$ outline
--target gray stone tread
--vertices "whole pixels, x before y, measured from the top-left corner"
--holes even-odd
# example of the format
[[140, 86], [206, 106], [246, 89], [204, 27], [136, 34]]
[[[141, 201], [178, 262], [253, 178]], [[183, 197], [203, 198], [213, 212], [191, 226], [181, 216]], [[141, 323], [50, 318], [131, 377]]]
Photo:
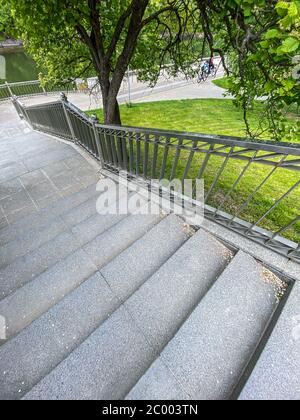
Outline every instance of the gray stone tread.
[[96, 267], [82, 250], [78, 250], [66, 258], [55, 265], [50, 269], [22, 287], [6, 298], [0, 301], [0, 315], [6, 319], [7, 331], [7, 338], [14, 336], [57, 303], [78, 286], [97, 271]]
[[[119, 294], [114, 294], [99, 272], [92, 278], [86, 281], [74, 291], [20, 333], [0, 349], [0, 365], [9, 366], [8, 372], [2, 380], [3, 389], [13, 398], [17, 395], [18, 389], [28, 390], [46, 375], [87, 337], [105, 318], [122, 304]], [[169, 216], [154, 227], [143, 237], [126, 250], [110, 264], [112, 270], [117, 263], [121, 273], [127, 271], [129, 276], [127, 258], [130, 264], [134, 262], [134, 258], [139, 258], [139, 251], [142, 256], [153, 243], [159, 243], [164, 247], [161, 252], [151, 250], [146, 260], [142, 259], [136, 270], [131, 265], [132, 284], [128, 281], [123, 283], [124, 278], [121, 276], [115, 277], [116, 272], [110, 270], [107, 266], [106, 274], [110, 273], [115, 275], [109, 278], [122, 284], [123, 297], [128, 296], [144, 281], [165, 262], [188, 237], [188, 233], [184, 230], [183, 223], [175, 216]], [[18, 363], [14, 365], [8, 361], [13, 353]], [[117, 296], [114, 300], [111, 296]], [[14, 386], [8, 385], [13, 382]], [[12, 374], [14, 379], [10, 379]]]
[[69, 212], [86, 201], [91, 199], [94, 196], [99, 196], [99, 194], [96, 190], [96, 185], [94, 184], [66, 198], [59, 199], [56, 203], [41, 211], [30, 215], [20, 220], [0, 231], [0, 245], [4, 245], [9, 242], [23, 235], [30, 230], [38, 230], [46, 227], [59, 216], [63, 215]]
[[[55, 369], [38, 384], [23, 398], [27, 400], [95, 400], [120, 399], [124, 398], [133, 386], [137, 378], [142, 375], [156, 356], [156, 354], [122, 306], [80, 346]], [[123, 370], [126, 365], [126, 372]]]
[[74, 237], [71, 232], [65, 232], [43, 245], [37, 249], [23, 256], [18, 258], [4, 268], [0, 269], [0, 300], [12, 293], [48, 269], [59, 261], [79, 248], [78, 242]]
[[[240, 251], [215, 284], [206, 295], [161, 354], [161, 360], [182, 386], [191, 399], [210, 400], [223, 400], [229, 398], [260, 339], [270, 318], [273, 314], [277, 302], [275, 286], [267, 281], [263, 275], [262, 267], [251, 257]], [[151, 393], [142, 393], [144, 389], [151, 389], [151, 383], [148, 387], [144, 382], [152, 379], [149, 371], [132, 392], [151, 399]], [[170, 397], [164, 386], [165, 379], [163, 373], [156, 380], [156, 392], [162, 399]], [[150, 369], [156, 369], [154, 364]]]
[[0, 268], [1, 268], [9, 264], [16, 259], [34, 250], [53, 239], [61, 233], [66, 230], [66, 226], [61, 219], [56, 219], [51, 222], [46, 228], [42, 228], [37, 230], [31, 231], [26, 232], [22, 237], [14, 240], [6, 244], [1, 247], [0, 260]]
[[296, 282], [289, 297], [284, 309], [260, 358], [257, 363], [240, 396], [240, 400], [300, 400], [300, 282]]
[[85, 246], [83, 248], [100, 270], [102, 268], [123, 251], [133, 244], [137, 240], [145, 234], [162, 219], [160, 215], [133, 215], [128, 216], [114, 227], [108, 230]]
[[200, 230], [179, 249], [130, 299], [124, 303], [127, 309], [141, 329], [151, 344], [161, 351], [199, 302], [205, 295], [229, 263], [232, 256], [228, 249], [204, 231]]
[[190, 396], [185, 392], [170, 370], [164, 365], [159, 357], [138, 383], [138, 386], [135, 386], [125, 398], [127, 400], [160, 400], [165, 395], [167, 400], [189, 400]]
[[184, 228], [183, 222], [175, 216], [171, 215], [162, 220], [159, 224], [155, 225], [148, 233], [119, 255], [110, 263], [103, 268], [101, 272], [112, 289], [119, 298], [124, 301], [163, 265], [183, 244], [189, 237], [188, 233]]
[[[161, 336], [160, 346], [152, 345], [145, 333], [137, 321], [127, 309], [127, 303], [121, 307], [103, 324], [79, 347], [26, 395], [25, 399], [89, 399], [117, 399], [124, 398], [137, 381], [159, 354], [158, 346], [161, 350], [165, 344], [165, 337]], [[185, 255], [193, 251], [194, 256], [201, 250], [200, 243], [200, 235], [202, 240], [207, 238], [203, 232], [197, 236], [199, 242], [197, 248], [193, 250], [194, 243], [191, 238], [178, 252], [186, 246]], [[224, 255], [220, 258], [222, 269], [228, 263], [228, 250], [219, 243], [215, 242], [211, 245], [216, 250], [222, 251]], [[172, 282], [172, 277], [182, 261], [178, 262], [178, 266], [174, 267], [174, 271], [169, 271], [173, 264], [172, 257], [163, 266], [168, 265], [168, 276], [164, 277], [164, 281]], [[177, 223], [176, 217], [172, 216], [160, 222], [159, 226]], [[187, 395], [180, 388], [171, 396], [183, 397]], [[169, 291], [167, 287], [161, 291], [159, 298], [163, 300]], [[172, 377], [170, 376], [167, 381], [169, 385], [165, 385], [167, 389], [172, 387]], [[165, 312], [173, 311], [169, 306], [165, 306]], [[58, 382], [58, 378], [64, 378], [62, 384]], [[148, 304], [142, 311], [147, 312]], [[145, 284], [152, 281], [153, 275]], [[150, 293], [147, 299], [153, 299]], [[178, 294], [183, 292], [179, 287]], [[221, 268], [218, 266], [214, 274]], [[202, 264], [197, 264], [198, 270]], [[144, 238], [151, 234], [151, 230]], [[153, 233], [156, 228], [152, 228]], [[138, 290], [142, 290], [143, 286]]]
[[99, 272], [86, 281], [55, 306], [25, 329], [19, 334], [0, 348], [0, 399], [19, 399], [53, 369], [91, 334], [120, 304]]
[[49, 269], [55, 264], [96, 237], [122, 220], [126, 216], [112, 215], [97, 215], [83, 221], [78, 225], [70, 230], [65, 231], [53, 239], [47, 242], [38, 248], [18, 258], [0, 270], [0, 299], [7, 296], [12, 293], [18, 288], [22, 286], [44, 272]]

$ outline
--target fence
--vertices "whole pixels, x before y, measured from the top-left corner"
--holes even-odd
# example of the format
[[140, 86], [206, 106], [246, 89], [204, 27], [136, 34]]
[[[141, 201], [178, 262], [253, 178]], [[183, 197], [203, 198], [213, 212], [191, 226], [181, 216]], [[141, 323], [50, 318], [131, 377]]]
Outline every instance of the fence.
[[52, 86], [51, 89], [46, 89], [42, 87], [39, 81], [26, 81], [28, 82], [8, 83], [3, 84], [5, 85], [0, 85], [0, 102], [7, 100], [14, 96], [21, 97], [27, 97], [41, 95], [45, 94], [58, 93], [62, 91], [68, 92], [75, 91], [76, 87], [75, 83], [68, 83], [65, 85]]
[[13, 102], [20, 117], [24, 119], [36, 130], [63, 138], [79, 144], [101, 162], [102, 168], [115, 173], [124, 172], [133, 180], [141, 180], [151, 186], [151, 179], [181, 179], [205, 179], [205, 217], [210, 219], [240, 234], [296, 261], [300, 261], [300, 147], [293, 144], [269, 142], [254, 142], [236, 138], [130, 127], [108, 126], [99, 124], [95, 118], [91, 119], [68, 101], [63, 94], [61, 101], [35, 106], [24, 106], [15, 98]]

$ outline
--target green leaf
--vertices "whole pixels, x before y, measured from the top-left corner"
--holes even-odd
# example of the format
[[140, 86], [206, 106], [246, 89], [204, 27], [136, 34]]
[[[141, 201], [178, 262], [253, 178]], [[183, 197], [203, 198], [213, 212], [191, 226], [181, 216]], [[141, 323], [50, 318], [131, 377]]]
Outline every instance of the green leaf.
[[265, 39], [271, 39], [280, 38], [282, 37], [282, 33], [277, 29], [270, 29], [265, 35]]
[[289, 3], [283, 1], [279, 1], [276, 5], [275, 7], [277, 12], [281, 17], [285, 16], [288, 12], [290, 5]]
[[296, 38], [290, 37], [283, 42], [281, 49], [284, 53], [289, 53], [293, 52], [297, 50], [300, 44], [300, 43]]
[[298, 16], [298, 11], [297, 4], [293, 2], [294, 3], [291, 3], [288, 11], [288, 15], [293, 18]]
[[269, 43], [266, 39], [265, 41], [261, 41], [260, 43], [261, 47], [265, 49], [269, 48]]

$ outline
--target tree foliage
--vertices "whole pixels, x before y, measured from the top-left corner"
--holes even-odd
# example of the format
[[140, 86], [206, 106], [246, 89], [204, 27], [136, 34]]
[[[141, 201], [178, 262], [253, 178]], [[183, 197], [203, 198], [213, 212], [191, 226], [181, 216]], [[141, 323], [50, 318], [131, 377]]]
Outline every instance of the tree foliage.
[[0, 33], [4, 33], [4, 34], [8, 35], [9, 27], [13, 26], [12, 25], [12, 18], [10, 8], [8, 2], [4, 0], [0, 0]]
[[[34, 0], [0, 0], [9, 5], [20, 35], [43, 71], [44, 80], [53, 83], [75, 77], [97, 75], [101, 88], [106, 123], [120, 123], [117, 95], [128, 66], [140, 70], [140, 77], [154, 84], [162, 67], [169, 63], [168, 71], [173, 74], [182, 71], [192, 76], [197, 68], [196, 64], [205, 54], [220, 54], [229, 77], [230, 92], [235, 96], [237, 105], [243, 108], [248, 136], [263, 135], [265, 130], [272, 133], [274, 138], [280, 138], [288, 130], [283, 116], [287, 106], [300, 105], [299, 71], [300, 67], [300, 1], [296, 0], [104, 0]], [[260, 127], [255, 132], [246, 118], [256, 98], [265, 97], [265, 112], [262, 116]], [[291, 137], [300, 129], [297, 121], [290, 130]]]
[[[299, 66], [300, 62], [300, 1], [254, 0], [215, 0], [214, 2], [198, 0], [198, 5], [201, 11], [202, 24], [206, 39], [212, 50], [216, 44], [220, 53], [230, 58], [227, 71], [230, 77], [230, 92], [235, 96], [237, 104], [243, 107], [248, 134], [252, 136], [257, 136], [262, 134], [266, 131], [273, 133], [274, 138], [280, 139], [289, 129], [291, 140], [297, 131], [299, 135], [299, 122], [288, 126], [285, 122], [284, 114], [287, 107], [291, 105], [300, 106]], [[258, 131], [253, 132], [247, 117], [248, 111], [254, 106], [254, 100], [260, 97], [266, 97], [266, 106]]]
[[37, 0], [33, 2], [29, 0], [9, 0], [12, 8], [13, 16], [24, 40], [30, 51], [38, 63], [47, 70], [46, 79], [55, 82], [59, 79], [95, 73], [98, 77], [101, 88], [106, 123], [120, 123], [117, 100], [117, 96], [124, 76], [130, 63], [135, 67], [146, 70], [150, 77], [158, 73], [160, 65], [172, 56], [176, 63], [186, 61], [187, 53], [187, 47], [183, 48], [181, 40], [190, 23], [188, 2], [183, 0], [69, 0], [64, 2], [55, 0]]

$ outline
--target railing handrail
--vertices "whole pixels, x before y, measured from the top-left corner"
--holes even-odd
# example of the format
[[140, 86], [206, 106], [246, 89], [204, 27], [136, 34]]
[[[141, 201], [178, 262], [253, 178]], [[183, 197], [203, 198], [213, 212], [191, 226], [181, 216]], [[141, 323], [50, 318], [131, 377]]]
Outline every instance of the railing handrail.
[[15, 82], [6, 82], [5, 84], [1, 84], [0, 87], [0, 88], [4, 88], [8, 86], [12, 87], [15, 86], [38, 84], [40, 84], [40, 81], [38, 80], [30, 80], [32, 81]]
[[[252, 150], [270, 151], [278, 154], [300, 156], [300, 143], [285, 142], [281, 142], [269, 140], [251, 140], [243, 137], [207, 134], [196, 132], [186, 132], [174, 130], [129, 126], [124, 125], [120, 126], [96, 123], [96, 127], [107, 130], [117, 131], [127, 133], [131, 131], [139, 134], [160, 135], [167, 138], [175, 137], [179, 139], [203, 142], [214, 144], [224, 144], [224, 145], [248, 148]], [[24, 109], [33, 110], [43, 109], [61, 102], [57, 100], [36, 105], [27, 105], [23, 104], [16, 98], [15, 98]], [[88, 122], [89, 120], [88, 116], [80, 109], [70, 102], [67, 102], [67, 106], [75, 112], [76, 112]]]
[[202, 142], [204, 141], [208, 143], [221, 143], [229, 146], [248, 147], [254, 150], [272, 151], [277, 153], [288, 154], [292, 154], [296, 156], [300, 156], [300, 144], [289, 142], [280, 142], [269, 140], [251, 140], [246, 138], [220, 135], [214, 135], [195, 132], [185, 132], [181, 131], [139, 127], [131, 126], [120, 126], [97, 124], [97, 127], [104, 129], [114, 130], [126, 132], [133, 131], [137, 133], [141, 133], [155, 135], [161, 135], [167, 137], [174, 137], [186, 140], [198, 140]]
[[[269, 140], [251, 140], [246, 138], [233, 136], [215, 135], [207, 134], [196, 132], [187, 132], [172, 130], [131, 126], [121, 125], [123, 126], [108, 125], [97, 123], [97, 127], [105, 130], [114, 130], [124, 132], [134, 131], [136, 133], [154, 135], [159, 135], [170, 138], [174, 137], [188, 140], [211, 143], [221, 143], [229, 146], [248, 147], [254, 150], [259, 150], [285, 154], [291, 154], [296, 156], [300, 156], [300, 143], [284, 142], [280, 142]], [[26, 109], [39, 109], [46, 108], [51, 104], [59, 103], [59, 100], [37, 105], [26, 105]], [[88, 120], [88, 118], [86, 114], [72, 103], [68, 102], [68, 106], [73, 110]]]
[[[294, 260], [300, 261], [300, 244], [290, 239], [298, 236], [295, 231], [291, 237], [281, 236], [300, 221], [300, 217], [294, 210], [289, 213], [287, 219], [274, 223], [273, 231], [269, 230], [269, 223], [260, 225], [287, 198], [291, 198], [291, 194], [300, 188], [300, 180], [298, 175], [300, 170], [300, 145], [292, 143], [280, 143], [262, 140], [256, 141], [235, 137], [213, 135], [136, 127], [99, 124], [95, 118], [90, 118], [62, 95], [61, 100], [39, 105], [24, 106], [17, 98], [13, 100], [19, 115], [29, 122], [34, 129], [73, 141], [79, 144], [100, 161], [103, 168], [112, 172], [126, 171], [130, 178], [150, 182], [159, 174], [164, 180], [164, 175], [172, 180], [178, 175], [182, 180], [186, 179], [194, 162], [193, 179], [201, 179], [212, 156], [220, 158], [220, 165], [215, 165], [204, 201], [206, 217], [228, 228]], [[230, 208], [229, 213], [225, 210], [224, 205], [250, 167], [256, 164], [262, 164], [267, 170], [262, 172], [262, 181], [251, 172], [253, 179], [253, 187], [246, 191], [246, 197], [240, 196], [241, 201], [237, 208]], [[224, 187], [220, 203], [214, 196], [220, 179], [228, 169], [227, 164], [236, 159], [243, 161], [233, 175], [235, 181]], [[263, 194], [261, 190], [269, 182], [271, 182], [271, 191], [276, 191], [266, 196], [269, 200], [262, 208], [255, 211], [246, 217], [244, 211], [255, 196]], [[285, 186], [281, 178], [278, 192], [276, 187], [277, 177], [273, 178], [279, 170], [289, 170], [295, 172]], [[180, 169], [177, 163], [183, 158]], [[195, 157], [200, 155], [200, 161]], [[253, 215], [256, 220], [252, 222]], [[168, 155], [170, 159], [167, 165]]]
[[[110, 125], [97, 123], [96, 127], [104, 129], [121, 131], [125, 132], [132, 131], [136, 133], [141, 133], [154, 135], [159, 135], [167, 137], [172, 137], [181, 138], [185, 140], [192, 140], [204, 141], [210, 143], [219, 143], [226, 144], [230, 146], [234, 145], [238, 147], [248, 147], [255, 150], [269, 151], [277, 153], [288, 154], [300, 156], [300, 143], [285, 142], [281, 142], [269, 140], [254, 140], [235, 136], [215, 135], [196, 132], [186, 132], [174, 130], [129, 126], [124, 125], [120, 126]], [[84, 118], [88, 119], [87, 115], [82, 110], [71, 103], [67, 101], [67, 106], [68, 106]], [[33, 105], [31, 106], [27, 106], [27, 108], [35, 108], [40, 105]]]

